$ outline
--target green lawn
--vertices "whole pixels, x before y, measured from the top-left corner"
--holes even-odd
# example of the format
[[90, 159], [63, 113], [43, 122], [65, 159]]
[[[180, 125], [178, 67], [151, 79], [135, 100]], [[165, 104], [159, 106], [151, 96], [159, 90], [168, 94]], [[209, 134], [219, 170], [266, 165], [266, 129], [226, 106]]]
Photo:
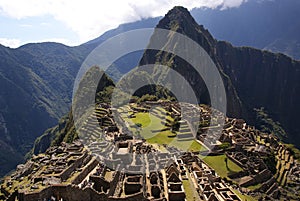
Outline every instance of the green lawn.
[[[228, 177], [229, 174], [238, 172], [243, 170], [242, 168], [237, 165], [229, 159], [223, 154], [224, 155], [214, 156], [207, 156], [202, 159], [212, 168], [217, 172], [219, 176], [224, 177], [222, 178]], [[227, 158], [227, 163], [228, 165], [226, 167], [225, 158]]]
[[196, 151], [206, 151], [208, 150], [199, 143], [198, 143], [195, 139], [189, 149], [189, 151], [193, 151], [191, 152]]
[[182, 183], [183, 183], [183, 187], [185, 191], [186, 196], [186, 200], [191, 201], [195, 200], [193, 189], [191, 187], [190, 181], [188, 180], [183, 180]]
[[147, 138], [147, 142], [151, 143], [152, 144], [159, 144], [161, 145], [166, 144], [170, 144], [175, 138], [176, 140], [175, 134], [170, 131], [163, 131], [158, 133], [152, 137], [148, 139]]
[[[132, 121], [135, 123], [139, 123], [142, 124], [142, 127], [145, 127], [150, 126], [148, 125], [152, 123], [151, 121], [153, 118], [151, 114], [149, 116], [149, 113], [136, 113], [135, 116], [137, 117], [133, 118], [132, 117]], [[154, 123], [157, 123], [156, 120]]]
[[[151, 138], [147, 139], [147, 142], [151, 144], [159, 144], [161, 145], [166, 144], [169, 146], [177, 147], [178, 148], [184, 151], [204, 151], [206, 150], [205, 147], [204, 147], [195, 140], [181, 140], [176, 137], [175, 136], [177, 136], [170, 131], [164, 131], [162, 132], [161, 132]], [[174, 136], [175, 137], [168, 137], [170, 136]]]
[[[161, 119], [150, 113], [136, 113], [134, 118], [130, 119], [136, 124], [138, 123], [142, 124], [142, 127], [140, 131], [141, 136], [146, 140], [156, 136], [159, 132], [155, 132], [155, 131], [159, 131], [165, 128], [165, 126], [166, 125], [162, 124], [162, 120], [164, 123], [164, 119]], [[171, 133], [169, 130], [168, 134], [172, 134]]]
[[[139, 129], [134, 128], [136, 127], [130, 127], [130, 128], [134, 134], [139, 133], [148, 143], [152, 144], [167, 145], [176, 147], [184, 151], [205, 151], [206, 149], [194, 139], [178, 139], [174, 133], [173, 133], [169, 130], [163, 131], [159, 131], [167, 127], [161, 122], [165, 122], [165, 119], [160, 118], [156, 115], [150, 114], [152, 113], [146, 113], [140, 112], [134, 114], [135, 118], [128, 118], [128, 116], [124, 114], [122, 114], [122, 118], [130, 124], [128, 125], [140, 124], [143, 126]], [[158, 113], [164, 113], [164, 111], [159, 110]], [[172, 118], [170, 117], [165, 117], [168, 118]]]

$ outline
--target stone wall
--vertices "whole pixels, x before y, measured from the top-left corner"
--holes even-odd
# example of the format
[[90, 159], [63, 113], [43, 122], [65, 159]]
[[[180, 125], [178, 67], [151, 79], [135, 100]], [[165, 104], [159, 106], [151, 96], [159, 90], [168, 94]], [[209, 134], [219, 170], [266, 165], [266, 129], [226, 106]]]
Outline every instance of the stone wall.
[[39, 192], [33, 193], [23, 194], [25, 193], [19, 193], [18, 198], [21, 201], [42, 201], [44, 197], [45, 198], [50, 198], [52, 194], [52, 187], [48, 187], [50, 188], [47, 188]]
[[254, 177], [255, 183], [262, 183], [266, 181], [272, 177], [272, 173], [267, 169], [266, 169], [262, 171]]
[[81, 183], [86, 176], [97, 166], [98, 162], [96, 159], [91, 160], [93, 161], [89, 161], [91, 162], [87, 164], [81, 172], [72, 182], [73, 184], [77, 184]]
[[241, 172], [234, 173], [229, 175], [228, 177], [231, 179], [235, 179], [240, 178], [246, 176], [248, 176], [250, 174], [246, 171], [239, 171]]
[[90, 181], [94, 182], [94, 186], [93, 187], [96, 191], [100, 192], [105, 191], [103, 192], [107, 192], [110, 187], [110, 183], [103, 178], [103, 177], [93, 175], [91, 176], [90, 177]]
[[18, 197], [20, 201], [43, 201], [44, 199], [48, 199], [52, 196], [56, 198], [57, 200], [63, 198], [64, 200], [79, 201], [100, 201], [98, 200], [105, 201], [148, 201], [148, 199], [144, 198], [142, 193], [139, 193], [123, 198], [116, 197], [118, 198], [108, 196], [108, 195], [103, 193], [99, 193], [94, 190], [90, 188], [80, 189], [79, 187], [72, 185], [65, 186], [61, 185], [57, 185], [55, 186], [51, 186], [41, 191], [42, 192], [27, 194], [19, 194]]
[[60, 177], [62, 181], [64, 181], [68, 179], [72, 172], [74, 172], [74, 170], [82, 165], [84, 160], [88, 155], [88, 153], [86, 152], [72, 164], [60, 174]]
[[118, 170], [117, 172], [115, 172], [113, 176], [113, 180], [110, 182], [110, 188], [109, 195], [113, 195], [114, 192], [116, 188], [119, 181], [120, 173]]
[[233, 157], [227, 153], [225, 153], [227, 157], [239, 166], [243, 168], [245, 168], [245, 165], [241, 163], [241, 162], [237, 160]]

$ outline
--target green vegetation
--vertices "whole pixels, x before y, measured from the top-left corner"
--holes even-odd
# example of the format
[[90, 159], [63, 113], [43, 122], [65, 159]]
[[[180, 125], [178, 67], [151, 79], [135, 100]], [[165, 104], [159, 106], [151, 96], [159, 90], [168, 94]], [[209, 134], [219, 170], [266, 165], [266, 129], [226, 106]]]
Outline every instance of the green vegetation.
[[123, 119], [128, 122], [131, 126], [131, 130], [135, 133], [136, 129], [137, 128], [131, 125], [141, 124], [142, 126], [140, 133], [143, 137], [143, 138], [147, 139], [151, 138], [156, 135], [154, 131], [154, 129], [156, 130], [160, 130], [166, 127], [164, 127], [161, 122], [162, 121], [161, 119], [152, 114], [146, 113], [136, 113], [133, 118], [131, 118], [125, 117], [123, 114]]
[[194, 140], [188, 150], [193, 152], [202, 151], [207, 151], [207, 149], [198, 142]]
[[148, 94], [146, 94], [144, 95], [136, 101], [139, 103], [147, 101], [157, 101], [158, 100], [157, 96]]
[[193, 189], [191, 188], [191, 184], [189, 180], [183, 180], [182, 183], [183, 183], [183, 187], [185, 191], [186, 196], [186, 200], [191, 201], [195, 200]]
[[[207, 156], [202, 159], [212, 168], [215, 169], [215, 170], [221, 177], [226, 178], [231, 174], [239, 172], [243, 170], [243, 169], [229, 159], [228, 159], [226, 155], [222, 154], [224, 155], [212, 156]], [[227, 164], [226, 166], [226, 162], [227, 160]]]
[[193, 151], [197, 152], [198, 151], [204, 151], [207, 149], [204, 147], [195, 140], [182, 140], [182, 141], [177, 138], [175, 134], [174, 134], [169, 131], [163, 131], [151, 138], [146, 140], [148, 143], [153, 144], [166, 145], [176, 147], [182, 150]]
[[222, 149], [226, 149], [230, 147], [232, 145], [230, 144], [231, 143], [225, 142], [221, 144], [220, 147]]
[[[159, 107], [155, 109], [156, 113], [155, 115], [151, 113], [145, 112], [139, 112], [135, 113], [129, 112], [129, 114], [121, 113], [123, 119], [129, 123], [131, 131], [137, 135], [141, 135], [147, 142], [151, 144], [166, 145], [176, 147], [182, 150], [193, 151], [195, 152], [200, 151], [205, 151], [206, 149], [198, 142], [194, 138], [183, 139], [179, 139], [177, 136], [178, 132], [172, 132], [170, 127], [168, 127], [164, 124], [166, 119], [173, 120], [170, 116], [165, 116], [162, 114], [166, 114], [166, 111], [162, 108]], [[120, 111], [126, 111], [129, 109], [122, 109], [122, 107]], [[141, 127], [136, 127], [137, 124], [141, 124]], [[180, 133], [181, 135], [186, 134], [184, 133]]]
[[254, 109], [256, 113], [256, 126], [263, 132], [269, 133], [273, 133], [281, 139], [287, 136], [287, 135], [285, 131], [279, 122], [276, 122], [268, 115], [266, 110], [263, 107], [259, 109]]
[[153, 125], [154, 123], [156, 124], [152, 126], [158, 126], [156, 125], [160, 123], [160, 121], [156, 119], [159, 119], [155, 117], [155, 116], [148, 113], [137, 113], [136, 115], [135, 113], [135, 118], [132, 118], [132, 121], [137, 124], [141, 124], [142, 125], [137, 127], [142, 127], [144, 128], [150, 126], [148, 125], [152, 123], [152, 120], [156, 120], [157, 121], [153, 121]]

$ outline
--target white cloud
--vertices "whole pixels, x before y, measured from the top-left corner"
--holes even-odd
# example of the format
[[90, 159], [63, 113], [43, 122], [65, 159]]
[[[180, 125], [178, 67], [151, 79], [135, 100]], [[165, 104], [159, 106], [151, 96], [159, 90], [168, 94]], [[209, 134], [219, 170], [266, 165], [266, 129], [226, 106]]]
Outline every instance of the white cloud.
[[0, 43], [1, 45], [13, 48], [16, 48], [20, 46], [21, 45], [21, 41], [17, 39], [16, 39], [0, 38]]
[[240, 6], [242, 3], [248, 1], [246, 0], [242, 1], [240, 0], [224, 0], [224, 2], [222, 6], [223, 9], [234, 7]]
[[0, 14], [8, 16], [12, 18], [19, 19], [36, 16], [51, 15], [57, 20], [62, 22], [79, 35], [81, 43], [98, 36], [107, 30], [115, 27], [122, 23], [130, 22], [138, 20], [142, 18], [161, 16], [165, 14], [168, 10], [177, 5], [181, 5], [190, 9], [203, 6], [213, 8], [220, 7], [225, 8], [238, 6], [246, 0], [142, 0], [90, 0], [81, 1], [63, 0], [13, 0], [0, 0]]
[[43, 26], [48, 26], [51, 25], [47, 22], [41, 22], [40, 25]]
[[25, 28], [30, 28], [34, 25], [28, 24], [21, 24], [18, 26]]

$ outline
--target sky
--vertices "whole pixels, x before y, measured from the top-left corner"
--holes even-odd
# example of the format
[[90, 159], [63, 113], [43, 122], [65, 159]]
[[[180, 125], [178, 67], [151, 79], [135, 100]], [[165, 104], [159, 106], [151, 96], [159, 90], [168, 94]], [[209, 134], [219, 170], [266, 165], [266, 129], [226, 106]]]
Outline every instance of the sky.
[[19, 47], [21, 45], [32, 42], [57, 42], [72, 46], [78, 45], [98, 37], [106, 31], [115, 28], [120, 24], [137, 21], [145, 18], [161, 16], [165, 15], [172, 7], [179, 5], [183, 6], [189, 9], [204, 7], [221, 9], [225, 9], [233, 7], [237, 7], [248, 0], [83, 0], [0, 0], [0, 44], [13, 48]]

